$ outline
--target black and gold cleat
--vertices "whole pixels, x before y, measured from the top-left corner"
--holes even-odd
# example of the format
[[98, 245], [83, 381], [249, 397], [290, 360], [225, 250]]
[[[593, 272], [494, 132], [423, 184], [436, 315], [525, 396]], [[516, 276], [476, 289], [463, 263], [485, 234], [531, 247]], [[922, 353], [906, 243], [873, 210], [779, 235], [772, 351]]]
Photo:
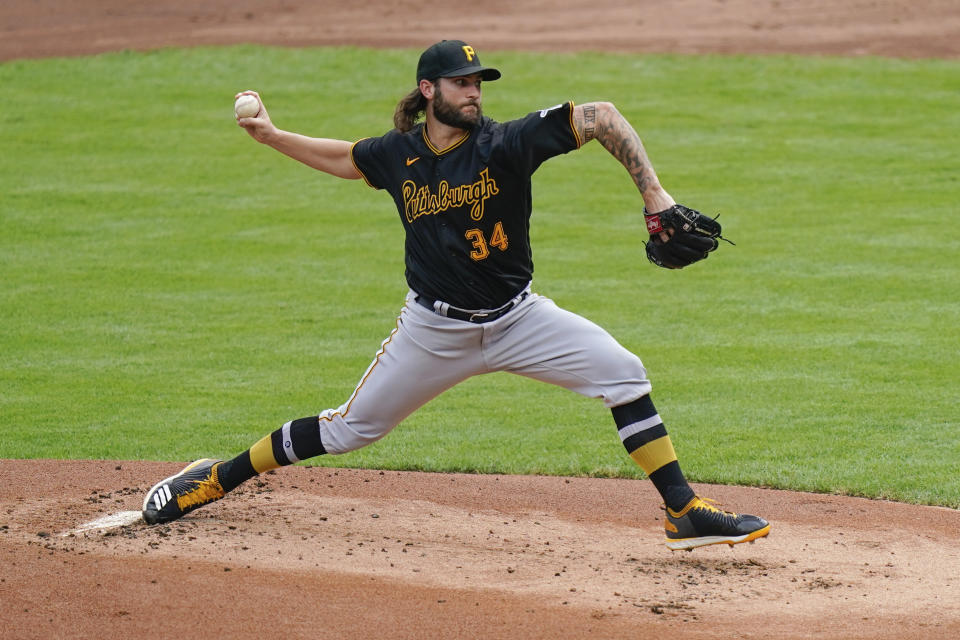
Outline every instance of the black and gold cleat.
[[204, 505], [222, 498], [226, 493], [218, 480], [217, 467], [221, 461], [212, 459], [201, 459], [192, 463], [175, 475], [167, 478], [154, 485], [147, 494], [143, 504], [142, 515], [145, 522], [152, 525], [174, 521], [186, 514]]
[[766, 520], [757, 516], [744, 514], [742, 515], [718, 509], [704, 499], [695, 496], [679, 513], [666, 507], [665, 531], [666, 535], [666, 545], [673, 550], [692, 550], [699, 547], [716, 544], [727, 544], [732, 545], [747, 542], [752, 542], [767, 535], [771, 528]]

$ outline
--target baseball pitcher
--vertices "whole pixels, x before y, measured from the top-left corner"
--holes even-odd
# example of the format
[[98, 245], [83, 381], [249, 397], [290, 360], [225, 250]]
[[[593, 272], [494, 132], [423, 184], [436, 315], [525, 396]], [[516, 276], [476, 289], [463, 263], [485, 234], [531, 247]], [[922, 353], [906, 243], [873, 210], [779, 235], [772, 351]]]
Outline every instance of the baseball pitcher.
[[147, 523], [170, 522], [218, 498], [259, 473], [323, 454], [340, 454], [363, 447], [385, 436], [406, 417], [445, 390], [473, 376], [502, 370], [546, 382], [601, 400], [610, 409], [625, 450], [645, 472], [664, 500], [666, 543], [671, 549], [691, 549], [708, 544], [748, 542], [767, 535], [771, 527], [763, 518], [723, 511], [696, 495], [685, 479], [663, 422], [651, 399], [651, 384], [641, 360], [593, 322], [561, 308], [531, 288], [533, 266], [529, 232], [532, 175], [543, 162], [596, 140], [627, 169], [641, 195], [649, 238], [645, 251], [651, 263], [675, 270], [704, 259], [717, 248], [721, 230], [716, 220], [676, 203], [660, 183], [636, 131], [609, 102], [561, 103], [502, 124], [482, 115], [482, 87], [502, 76], [499, 70], [481, 65], [477, 50], [463, 41], [445, 40], [429, 47], [419, 58], [415, 88], [397, 105], [391, 132], [353, 142], [305, 136], [276, 128], [257, 92], [253, 117], [238, 117], [237, 123], [255, 140], [320, 171], [385, 191], [393, 200], [405, 233], [405, 272], [409, 290], [396, 322], [352, 393], [341, 406], [286, 423], [230, 460], [202, 459], [155, 485], [144, 499], [143, 516]]

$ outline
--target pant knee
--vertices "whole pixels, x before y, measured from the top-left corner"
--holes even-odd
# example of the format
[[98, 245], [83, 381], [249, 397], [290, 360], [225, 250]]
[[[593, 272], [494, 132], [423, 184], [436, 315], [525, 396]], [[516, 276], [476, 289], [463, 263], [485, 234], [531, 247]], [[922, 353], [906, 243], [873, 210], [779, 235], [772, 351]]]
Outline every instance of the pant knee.
[[337, 410], [327, 410], [319, 415], [319, 433], [327, 452], [331, 454], [341, 454], [356, 450], [373, 443], [382, 438], [396, 425], [390, 424], [380, 424], [355, 420], [350, 414], [344, 414]]

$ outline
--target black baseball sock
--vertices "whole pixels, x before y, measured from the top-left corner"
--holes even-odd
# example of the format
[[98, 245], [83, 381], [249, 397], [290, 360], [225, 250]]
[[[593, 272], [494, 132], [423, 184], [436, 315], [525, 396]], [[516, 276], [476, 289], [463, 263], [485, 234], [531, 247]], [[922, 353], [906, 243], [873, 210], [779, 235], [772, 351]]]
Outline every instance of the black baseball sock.
[[666, 506], [675, 511], [680, 510], [696, 495], [684, 477], [671, 441], [648, 394], [630, 403], [613, 408], [612, 412], [622, 441], [629, 455], [643, 469], [662, 497]]
[[219, 482], [225, 491], [230, 491], [245, 481], [263, 472], [326, 453], [320, 438], [318, 416], [311, 416], [289, 422], [263, 438], [248, 449], [231, 460], [225, 461], [217, 467]]

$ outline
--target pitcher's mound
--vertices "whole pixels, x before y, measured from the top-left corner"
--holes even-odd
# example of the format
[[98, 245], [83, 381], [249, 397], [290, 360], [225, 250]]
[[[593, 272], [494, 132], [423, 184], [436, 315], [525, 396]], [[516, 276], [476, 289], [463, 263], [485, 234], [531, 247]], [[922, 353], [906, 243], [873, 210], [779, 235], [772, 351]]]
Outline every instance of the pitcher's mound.
[[648, 481], [441, 474], [292, 467], [256, 478], [221, 500], [168, 525], [148, 526], [136, 518], [144, 493], [156, 480], [180, 470], [182, 463], [47, 461], [0, 461], [0, 498], [5, 510], [0, 532], [4, 629], [17, 629], [16, 637], [52, 637], [69, 629], [72, 637], [206, 637], [211, 629], [237, 636], [424, 638], [621, 638], [642, 632], [652, 638], [680, 632], [682, 638], [924, 638], [960, 636], [957, 568], [960, 564], [960, 511], [783, 491], [696, 485], [698, 491], [730, 509], [760, 514], [772, 521], [772, 535], [751, 545], [705, 547], [692, 552], [670, 552], [664, 545], [659, 500]]

